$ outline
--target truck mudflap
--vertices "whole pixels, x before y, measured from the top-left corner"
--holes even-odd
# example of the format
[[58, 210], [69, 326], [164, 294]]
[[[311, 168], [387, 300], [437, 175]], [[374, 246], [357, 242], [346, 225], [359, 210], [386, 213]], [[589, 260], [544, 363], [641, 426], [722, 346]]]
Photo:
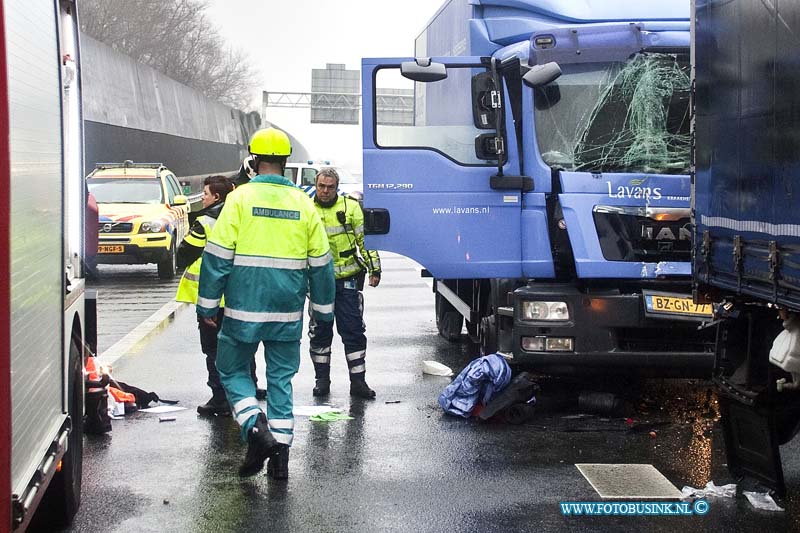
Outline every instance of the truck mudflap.
[[723, 315], [718, 333], [713, 381], [717, 390], [729, 471], [742, 483], [755, 482], [774, 491], [778, 496], [783, 497], [786, 491], [779, 446], [792, 440], [800, 428], [800, 391], [791, 380], [790, 375], [769, 362], [769, 353], [777, 334], [782, 330], [781, 321], [777, 319], [775, 310], [760, 306], [744, 306], [727, 310], [723, 305]]
[[800, 426], [800, 395], [794, 392], [781, 394], [791, 394], [791, 400], [787, 397], [775, 398], [775, 393], [768, 391], [757, 393], [743, 390], [723, 377], [713, 379], [718, 388], [718, 397], [729, 471], [740, 481], [750, 478], [772, 490], [780, 497], [785, 496], [786, 490], [779, 447], [793, 438]]

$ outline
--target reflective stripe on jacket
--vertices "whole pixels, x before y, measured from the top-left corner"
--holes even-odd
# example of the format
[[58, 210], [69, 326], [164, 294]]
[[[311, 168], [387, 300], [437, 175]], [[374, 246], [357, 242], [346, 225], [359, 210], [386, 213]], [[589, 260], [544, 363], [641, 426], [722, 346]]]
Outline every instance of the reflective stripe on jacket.
[[275, 175], [258, 175], [247, 186], [235, 189], [226, 197], [226, 205], [210, 235], [202, 257], [197, 313], [210, 318], [216, 314], [223, 294], [226, 302], [223, 329], [230, 336], [244, 342], [257, 342], [261, 340], [293, 341], [301, 339], [303, 310], [306, 294], [310, 291], [310, 306], [315, 320], [332, 321], [335, 290], [332, 259], [324, 228], [311, 200], [298, 188], [284, 177]]
[[[186, 268], [180, 280], [176, 296], [176, 301], [196, 304], [198, 295], [199, 278], [201, 269], [202, 255]], [[207, 215], [203, 215], [196, 220], [201, 224], [203, 232], [198, 232], [194, 225], [190, 232], [184, 239], [183, 243], [202, 249], [205, 248], [207, 237], [210, 233], [217, 219]], [[224, 300], [220, 303], [220, 307], [224, 307]]]
[[[371, 275], [381, 275], [380, 259], [377, 251], [367, 250], [364, 246], [364, 217], [363, 212], [358, 202], [339, 193], [336, 203], [330, 207], [324, 207], [315, 201], [314, 204], [324, 224], [334, 262], [334, 269], [336, 280], [350, 277], [364, 271]], [[345, 222], [343, 225], [337, 215], [338, 211], [344, 213]]]

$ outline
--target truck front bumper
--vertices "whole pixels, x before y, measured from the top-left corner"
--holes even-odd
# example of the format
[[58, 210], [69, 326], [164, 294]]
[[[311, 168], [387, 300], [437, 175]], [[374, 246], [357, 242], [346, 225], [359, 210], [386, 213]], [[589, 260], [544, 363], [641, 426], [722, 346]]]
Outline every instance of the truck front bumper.
[[[535, 286], [520, 287], [513, 294], [514, 326], [512, 343], [514, 363], [551, 374], [614, 373], [626, 372], [663, 377], [710, 377], [714, 361], [715, 328], [698, 329], [702, 321], [679, 315], [672, 319], [659, 318], [646, 314], [642, 293], [624, 294], [612, 290], [601, 293], [582, 292], [571, 286]], [[553, 301], [566, 302], [569, 310], [569, 321], [540, 321], [522, 320], [520, 303], [526, 300]], [[536, 337], [552, 340], [561, 351], [533, 351], [529, 349]], [[570, 342], [556, 339], [572, 339], [570, 349], [563, 349]]]

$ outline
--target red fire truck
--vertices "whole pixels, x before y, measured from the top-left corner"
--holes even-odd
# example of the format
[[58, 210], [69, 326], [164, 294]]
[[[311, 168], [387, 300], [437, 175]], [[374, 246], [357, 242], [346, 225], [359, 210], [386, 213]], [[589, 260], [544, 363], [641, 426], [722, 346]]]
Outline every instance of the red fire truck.
[[82, 177], [83, 158], [77, 17], [74, 0], [1, 0], [0, 5], [0, 264], [0, 503], [0, 531], [25, 530], [35, 515], [36, 524], [65, 525], [71, 520], [80, 503], [83, 425], [83, 355], [88, 336], [94, 331], [94, 314], [88, 306], [83, 271], [85, 190]]

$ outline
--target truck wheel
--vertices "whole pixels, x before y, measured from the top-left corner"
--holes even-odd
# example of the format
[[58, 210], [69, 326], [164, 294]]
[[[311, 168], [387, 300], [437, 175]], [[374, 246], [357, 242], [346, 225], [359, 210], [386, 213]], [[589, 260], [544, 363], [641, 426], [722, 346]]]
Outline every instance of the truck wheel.
[[480, 352], [482, 356], [493, 354], [498, 351], [497, 329], [495, 316], [492, 314], [481, 318], [479, 329], [480, 341]]
[[159, 278], [163, 280], [170, 280], [174, 278], [177, 270], [177, 261], [174, 237], [167, 257], [161, 261], [157, 263]]
[[68, 385], [68, 412], [72, 425], [68, 440], [68, 450], [62, 458], [60, 470], [56, 472], [45, 493], [32, 522], [32, 529], [50, 529], [67, 527], [71, 522], [79, 507], [81, 498], [82, 475], [83, 439], [83, 360], [77, 347], [73, 341], [70, 348], [69, 366], [71, 378]]
[[436, 324], [440, 336], [451, 342], [459, 341], [463, 325], [463, 317], [442, 295], [437, 293], [435, 297]]

